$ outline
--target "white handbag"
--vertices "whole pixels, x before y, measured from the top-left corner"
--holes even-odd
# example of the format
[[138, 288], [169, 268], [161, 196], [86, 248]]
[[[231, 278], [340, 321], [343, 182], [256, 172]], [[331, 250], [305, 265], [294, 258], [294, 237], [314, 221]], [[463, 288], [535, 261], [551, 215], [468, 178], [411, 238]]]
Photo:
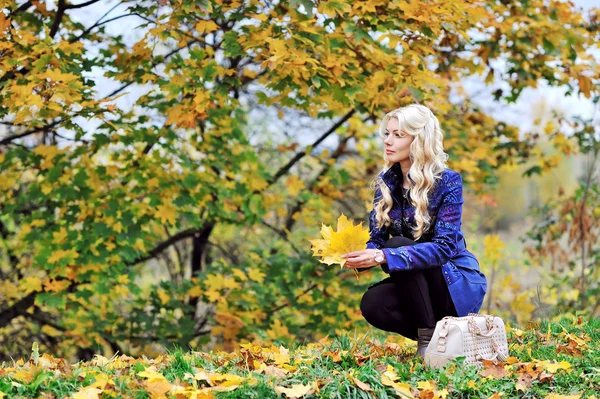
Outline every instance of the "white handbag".
[[508, 357], [508, 346], [504, 322], [500, 317], [489, 315], [471, 314], [464, 317], [455, 317], [447, 316], [437, 322], [432, 338], [426, 350], [424, 358], [426, 364], [434, 368], [440, 368], [457, 357], [464, 356], [466, 364], [482, 365], [482, 360], [503, 361]]

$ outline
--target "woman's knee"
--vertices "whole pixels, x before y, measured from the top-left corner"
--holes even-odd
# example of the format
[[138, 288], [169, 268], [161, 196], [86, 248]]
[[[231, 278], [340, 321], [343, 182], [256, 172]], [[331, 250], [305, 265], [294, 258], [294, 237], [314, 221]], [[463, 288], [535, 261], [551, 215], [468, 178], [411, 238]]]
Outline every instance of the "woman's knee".
[[386, 242], [384, 246], [386, 248], [396, 248], [404, 246], [410, 246], [415, 244], [416, 242], [413, 240], [409, 238], [401, 236], [394, 236], [396, 237], [392, 237], [388, 240]]
[[[382, 291], [380, 286], [376, 286], [368, 289], [363, 295], [360, 304], [360, 309], [363, 316], [367, 322], [372, 325], [377, 326], [381, 325], [380, 321], [386, 317], [384, 304], [386, 297]], [[389, 301], [392, 298], [388, 298]]]
[[377, 308], [376, 304], [374, 303], [376, 298], [372, 294], [372, 289], [368, 289], [363, 295], [361, 299], [360, 305], [360, 309], [363, 316], [368, 322], [373, 317], [375, 312], [376, 312]]

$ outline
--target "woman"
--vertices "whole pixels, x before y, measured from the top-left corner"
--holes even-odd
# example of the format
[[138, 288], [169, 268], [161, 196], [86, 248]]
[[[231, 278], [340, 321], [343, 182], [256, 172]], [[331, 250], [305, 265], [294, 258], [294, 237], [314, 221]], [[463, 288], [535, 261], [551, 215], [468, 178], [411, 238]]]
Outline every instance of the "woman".
[[360, 306], [364, 318], [372, 325], [386, 331], [395, 332], [418, 342], [417, 352], [422, 358], [435, 328], [436, 322], [446, 316], [464, 316], [471, 312], [478, 312], [483, 302], [487, 286], [486, 277], [479, 271], [479, 263], [475, 256], [467, 250], [461, 227], [463, 196], [462, 180], [460, 174], [446, 167], [447, 155], [444, 151], [442, 134], [438, 120], [428, 108], [421, 105], [414, 104], [394, 110], [385, 115], [379, 129], [385, 148], [384, 169], [375, 182], [375, 197], [370, 215], [370, 237], [366, 249], [345, 254], [347, 268], [354, 268], [360, 271], [380, 265], [389, 277], [371, 286], [363, 296]]

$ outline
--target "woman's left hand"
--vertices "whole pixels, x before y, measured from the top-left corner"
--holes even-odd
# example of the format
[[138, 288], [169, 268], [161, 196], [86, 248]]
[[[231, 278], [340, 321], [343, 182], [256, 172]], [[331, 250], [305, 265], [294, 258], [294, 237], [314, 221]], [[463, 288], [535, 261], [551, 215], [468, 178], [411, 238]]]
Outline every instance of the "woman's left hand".
[[374, 260], [374, 256], [378, 250], [376, 249], [366, 249], [363, 250], [347, 253], [341, 256], [346, 259], [346, 263], [344, 265], [345, 268], [356, 268], [354, 269], [376, 266], [379, 264]]

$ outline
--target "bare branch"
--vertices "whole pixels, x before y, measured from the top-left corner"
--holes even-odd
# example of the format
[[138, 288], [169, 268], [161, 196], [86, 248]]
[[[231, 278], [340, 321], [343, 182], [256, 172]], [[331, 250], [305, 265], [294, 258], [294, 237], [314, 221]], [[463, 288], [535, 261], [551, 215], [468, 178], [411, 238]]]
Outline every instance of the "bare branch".
[[88, 28], [82, 33], [80, 35], [73, 38], [69, 40], [70, 43], [74, 43], [86, 36], [95, 28], [111, 22], [125, 17], [132, 16], [137, 16], [137, 14], [124, 14], [119, 16], [118, 16], [102, 22], [100, 22], [101, 19], [99, 20], [93, 25]]

